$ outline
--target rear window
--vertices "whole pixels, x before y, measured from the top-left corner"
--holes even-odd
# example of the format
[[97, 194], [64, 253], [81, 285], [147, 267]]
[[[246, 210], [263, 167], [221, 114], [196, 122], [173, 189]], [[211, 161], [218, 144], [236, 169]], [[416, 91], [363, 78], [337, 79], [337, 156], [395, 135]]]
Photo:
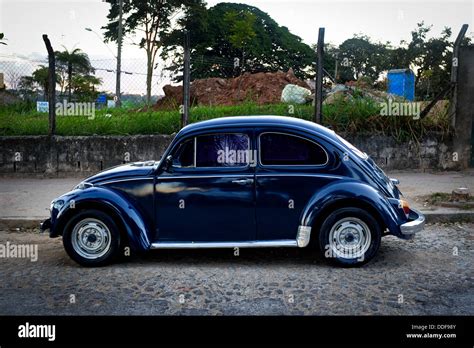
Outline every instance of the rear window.
[[260, 161], [262, 165], [323, 165], [327, 163], [328, 159], [326, 152], [322, 147], [314, 142], [298, 136], [280, 133], [265, 133], [260, 135]]

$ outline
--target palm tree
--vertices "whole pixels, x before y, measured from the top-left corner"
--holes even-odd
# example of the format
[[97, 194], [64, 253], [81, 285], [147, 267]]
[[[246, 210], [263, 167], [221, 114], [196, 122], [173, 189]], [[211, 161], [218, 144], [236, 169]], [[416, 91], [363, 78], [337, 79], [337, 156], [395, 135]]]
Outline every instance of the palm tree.
[[58, 64], [58, 68], [63, 70], [67, 75], [68, 99], [71, 100], [73, 80], [73, 73], [86, 74], [93, 73], [94, 71], [87, 54], [83, 52], [78, 47], [69, 52], [63, 45], [64, 51], [60, 52], [58, 51], [55, 53]]

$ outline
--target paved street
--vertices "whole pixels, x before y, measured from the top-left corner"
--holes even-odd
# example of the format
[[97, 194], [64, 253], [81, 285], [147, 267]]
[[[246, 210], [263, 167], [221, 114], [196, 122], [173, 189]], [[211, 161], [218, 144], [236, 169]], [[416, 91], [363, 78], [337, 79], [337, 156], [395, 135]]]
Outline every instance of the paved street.
[[349, 315], [391, 314], [424, 315], [472, 315], [474, 308], [473, 266], [474, 262], [474, 224], [452, 225], [431, 225], [413, 241], [404, 241], [391, 237], [384, 238], [378, 256], [363, 268], [347, 269], [333, 267], [307, 249], [242, 249], [239, 256], [234, 256], [232, 250], [166, 251], [154, 251], [141, 258], [133, 257], [126, 262], [99, 269], [82, 268], [69, 259], [63, 249], [61, 239], [51, 239], [34, 231], [21, 232], [0, 230], [0, 244], [38, 244], [38, 259], [36, 263], [26, 259], [6, 258], [0, 260], [0, 315], [97, 314], [174, 315], [211, 314], [244, 315], [248, 314], [291, 315], [324, 315], [328, 314]]

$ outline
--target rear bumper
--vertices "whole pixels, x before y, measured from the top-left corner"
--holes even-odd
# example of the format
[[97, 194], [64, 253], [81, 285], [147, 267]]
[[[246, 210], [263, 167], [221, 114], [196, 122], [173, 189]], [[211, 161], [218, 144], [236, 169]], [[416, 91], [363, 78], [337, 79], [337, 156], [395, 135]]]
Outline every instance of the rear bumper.
[[411, 209], [410, 212], [409, 217], [409, 221], [401, 225], [400, 226], [400, 230], [402, 234], [403, 235], [407, 237], [412, 236], [413, 236], [417, 233], [422, 231], [424, 229], [425, 223], [425, 216], [419, 212], [415, 210]]

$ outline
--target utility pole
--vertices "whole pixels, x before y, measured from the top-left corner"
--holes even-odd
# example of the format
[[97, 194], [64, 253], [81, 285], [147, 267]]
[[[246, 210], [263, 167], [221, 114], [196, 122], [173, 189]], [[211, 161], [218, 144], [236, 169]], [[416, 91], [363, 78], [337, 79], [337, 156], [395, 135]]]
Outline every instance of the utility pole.
[[183, 101], [181, 121], [181, 127], [185, 127], [188, 123], [189, 119], [190, 95], [190, 36], [189, 31], [186, 31], [184, 39], [184, 60], [183, 83]]
[[322, 114], [322, 104], [323, 82], [323, 60], [324, 40], [325, 28], [319, 28], [319, 32], [317, 48], [317, 69], [316, 82], [315, 105], [315, 123], [322, 124], [323, 115]]
[[119, 0], [119, 7], [118, 30], [118, 37], [117, 58], [116, 81], [116, 107], [120, 107], [121, 105], [121, 55], [122, 45], [123, 25], [122, 21], [123, 13], [123, 0]]

